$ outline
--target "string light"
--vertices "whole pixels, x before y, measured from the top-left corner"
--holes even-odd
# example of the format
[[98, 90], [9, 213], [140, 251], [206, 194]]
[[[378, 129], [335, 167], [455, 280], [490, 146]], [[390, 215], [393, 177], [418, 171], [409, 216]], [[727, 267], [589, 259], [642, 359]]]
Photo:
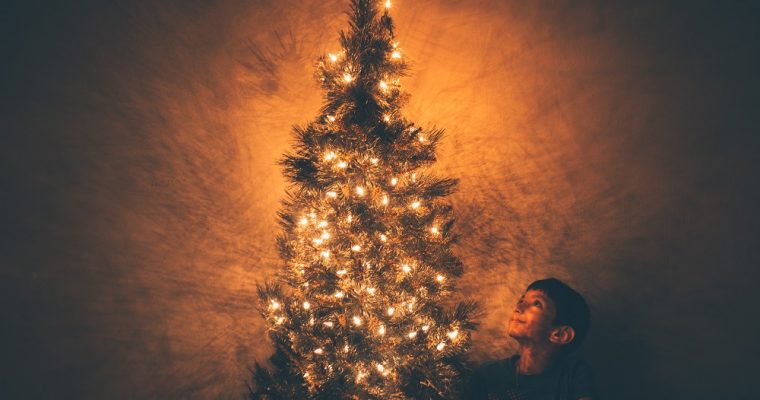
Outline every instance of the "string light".
[[320, 253], [322, 257], [326, 259], [327, 258], [329, 258], [330, 254], [329, 250], [325, 250]]
[[324, 220], [322, 221], [320, 221], [320, 223], [318, 225], [319, 228], [323, 228], [327, 226], [328, 224], [328, 222]]
[[437, 275], [436, 279], [438, 282], [442, 282], [446, 279], [445, 278], [444, 276], [439, 274], [440, 275]]
[[281, 324], [284, 322], [285, 318], [281, 316], [276, 319], [276, 324], [280, 325]]
[[346, 219], [349, 223], [353, 221], [353, 215], [349, 213], [350, 214], [348, 214]]
[[398, 179], [394, 177], [395, 178], [392, 178], [390, 182], [392, 186], [396, 186], [398, 182]]
[[387, 242], [387, 236], [383, 234], [380, 234], [380, 237], [381, 241], [385, 242], [386, 240]]
[[343, 347], [344, 353], [348, 353], [350, 348], [349, 347], [348, 345], [344, 345], [344, 349]]
[[343, 298], [345, 296], [344, 292], [340, 291], [336, 291], [334, 295], [334, 297], [338, 298], [339, 299]]
[[327, 115], [326, 118], [329, 122], [334, 122], [336, 119], [336, 117], [332, 115]]
[[394, 59], [400, 59], [401, 57], [401, 53], [398, 51], [396, 50], [392, 52], [391, 57]]
[[303, 307], [305, 310], [309, 310], [311, 306], [309, 302], [308, 301], [304, 301], [303, 303]]
[[409, 339], [413, 339], [417, 336], [417, 332], [415, 331], [413, 331], [408, 334]]
[[348, 168], [347, 167], [347, 162], [343, 161], [342, 161], [335, 165], [339, 168], [342, 169]]
[[436, 346], [436, 348], [437, 350], [442, 351], [444, 349], [445, 345], [445, 344], [446, 343], [442, 342], [440, 343]]
[[336, 273], [338, 276], [342, 276], [347, 274], [347, 270], [343, 269], [341, 270], [336, 271]]
[[271, 300], [271, 307], [273, 310], [277, 310], [279, 309], [281, 305], [278, 301], [274, 300]]
[[362, 380], [362, 379], [366, 377], [366, 373], [362, 372], [358, 372], [357, 374], [356, 381], [358, 382]]
[[411, 267], [407, 264], [404, 264], [402, 267], [403, 272], [408, 273], [411, 271]]
[[357, 316], [353, 316], [353, 321], [354, 325], [359, 326], [363, 323], [362, 322], [361, 318]]
[[379, 372], [383, 372], [385, 371], [385, 367], [381, 364], [377, 364], [376, 367]]
[[386, 122], [390, 122], [391, 118], [390, 114], [384, 114], [383, 119]]
[[393, 307], [389, 307], [387, 310], [388, 315], [390, 316], [394, 315], [395, 311], [395, 308]]
[[326, 153], [324, 158], [325, 158], [326, 161], [330, 161], [334, 159], [337, 156], [335, 152], [334, 151], [330, 151]]
[[370, 295], [374, 295], [376, 291], [377, 290], [373, 287], [369, 287], [368, 289], [367, 287], [367, 291]]
[[314, 350], [314, 353], [320, 355], [321, 355], [325, 352], [324, 351], [322, 348], [318, 348]]
[[416, 201], [412, 203], [411, 206], [412, 209], [416, 209], [420, 207], [421, 203], [420, 201]]
[[357, 244], [357, 245], [352, 246], [351, 250], [355, 252], [357, 252], [361, 250], [361, 246]]
[[383, 195], [382, 202], [383, 205], [387, 205], [389, 203], [389, 199], [387, 195]]
[[424, 136], [420, 135], [418, 137], [419, 142], [425, 142], [425, 140], [426, 140]]
[[388, 85], [385, 81], [381, 81], [379, 82], [379, 86], [383, 91], [387, 91], [388, 89]]
[[329, 191], [325, 193], [327, 194], [326, 195], [331, 198], [337, 198], [337, 192], [333, 191]]
[[323, 241], [323, 240], [319, 238], [314, 238], [316, 239], [313, 239], [314, 244], [317, 245], [321, 245]]
[[328, 327], [331, 328], [335, 325], [334, 324], [332, 321], [327, 321], [323, 323], [323, 325]]
[[356, 190], [357, 195], [362, 196], [364, 196], [365, 192], [365, 190], [362, 186], [358, 186], [357, 185]]
[[329, 233], [327, 231], [323, 231], [322, 235], [321, 236], [322, 239], [325, 240], [329, 239], [331, 237]]
[[430, 326], [428, 325], [423, 325], [422, 328], [423, 332], [427, 332], [429, 330]]
[[343, 78], [343, 80], [347, 83], [353, 82], [354, 78], [351, 74], [347, 73], [344, 73]]
[[374, 165], [378, 164], [379, 160], [378, 158], [373, 158], [369, 160], [371, 161], [370, 162]]
[[381, 335], [384, 335], [386, 331], [385, 327], [384, 325], [380, 325], [378, 329], [378, 333]]
[[301, 225], [305, 225], [308, 224], [308, 219], [306, 217], [302, 217], [299, 222]]
[[333, 54], [334, 53], [329, 53], [328, 55], [329, 57], [332, 62], [336, 62], [338, 59], [337, 55]]
[[434, 234], [438, 234], [439, 232], [438, 228], [434, 226], [434, 227], [431, 228], [431, 232]]
[[385, 8], [388, 9], [391, 7], [391, 0], [386, 0], [385, 4]]
[[455, 330], [448, 332], [448, 334], [447, 334], [452, 340], [456, 338], [458, 335], [458, 330]]
[[313, 326], [315, 322], [315, 320], [313, 317], [309, 319], [309, 325]]

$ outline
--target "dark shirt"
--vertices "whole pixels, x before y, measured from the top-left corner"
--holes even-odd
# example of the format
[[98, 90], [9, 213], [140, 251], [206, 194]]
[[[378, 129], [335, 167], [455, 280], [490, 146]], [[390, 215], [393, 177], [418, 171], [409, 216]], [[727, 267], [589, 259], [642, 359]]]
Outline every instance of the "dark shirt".
[[597, 400], [592, 370], [587, 363], [579, 359], [570, 357], [561, 359], [541, 374], [529, 375], [517, 375], [514, 369], [520, 356], [516, 355], [509, 358], [484, 364], [475, 370], [470, 379], [467, 390], [467, 398], [471, 400], [576, 400], [585, 396]]

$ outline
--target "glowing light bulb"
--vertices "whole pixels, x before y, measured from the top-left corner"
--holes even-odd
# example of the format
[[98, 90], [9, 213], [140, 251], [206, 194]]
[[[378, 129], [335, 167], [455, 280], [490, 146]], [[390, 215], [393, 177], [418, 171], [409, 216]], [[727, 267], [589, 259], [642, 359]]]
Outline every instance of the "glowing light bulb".
[[448, 332], [448, 334], [447, 334], [452, 340], [455, 339], [458, 335], [458, 330], [455, 330]]
[[316, 213], [312, 212], [311, 214], [310, 212], [310, 218], [312, 219], [316, 219]]
[[330, 197], [331, 198], [337, 198], [337, 192], [333, 191], [328, 191], [327, 193], [326, 191], [326, 196]]
[[352, 214], [348, 214], [347, 218], [346, 219], [348, 223], [349, 221], [349, 223], [353, 221], [353, 216]]
[[385, 325], [380, 325], [378, 329], [378, 333], [381, 335], [384, 335], [386, 331], [386, 330], [384, 326]]
[[343, 353], [348, 353], [350, 348], [349, 347], [348, 345], [344, 345], [343, 351], [345, 352]]
[[309, 310], [311, 306], [309, 302], [308, 301], [304, 301], [303, 303], [303, 307], [305, 310]]
[[357, 382], [362, 380], [366, 377], [366, 373], [362, 372], [358, 372], [356, 378]]
[[322, 348], [318, 348], [314, 350], [314, 353], [320, 355], [324, 353], [324, 350]]
[[391, 0], [386, 0], [385, 4], [385, 8], [388, 9], [391, 7]]
[[277, 325], [278, 323], [278, 325], [283, 323], [285, 319], [285, 318], [281, 316], [277, 318], [276, 323]]
[[404, 264], [402, 267], [403, 272], [408, 273], [411, 271], [411, 267], [407, 264]]
[[445, 278], [444, 276], [439, 274], [440, 275], [437, 275], [436, 279], [438, 282], [442, 282], [446, 279]]
[[425, 140], [426, 140], [424, 136], [420, 135], [418, 137], [419, 142], [425, 142]]
[[323, 258], [329, 258], [330, 254], [329, 250], [325, 250], [320, 253]]
[[380, 237], [381, 241], [385, 242], [386, 240], [387, 242], [387, 236], [383, 234], [381, 234]]
[[427, 332], [429, 330], [430, 326], [428, 325], [423, 325], [422, 328], [423, 332]]
[[319, 238], [315, 238], [314, 240], [313, 238], [313, 243], [316, 245], [321, 245], [323, 241], [323, 240]]
[[357, 185], [356, 190], [357, 195], [362, 196], [364, 196], [365, 192], [365, 190], [362, 186], [358, 186]]
[[359, 326], [363, 323], [362, 322], [361, 318], [357, 316], [353, 316], [353, 321], [354, 325]]
[[318, 227], [323, 228], [327, 226], [328, 224], [328, 222], [324, 220], [322, 221], [320, 221], [319, 225], [318, 223]]
[[440, 343], [436, 346], [436, 348], [437, 350], [442, 351], [444, 349], [445, 345], [445, 344], [446, 343], [442, 342]]
[[335, 325], [334, 324], [332, 321], [327, 321], [323, 323], [323, 325], [331, 328]]
[[393, 307], [389, 307], [387, 310], [388, 315], [390, 316], [394, 315], [395, 311], [395, 308]]
[[384, 114], [383, 119], [386, 122], [390, 122], [391, 118], [392, 117], [388, 114]]
[[399, 51], [395, 50], [394, 50], [391, 55], [391, 58], [394, 59], [400, 59], [401, 57], [401, 53]]
[[271, 307], [273, 310], [277, 310], [280, 309], [281, 305], [278, 301], [274, 300], [272, 300], [271, 303]]
[[345, 293], [341, 291], [336, 291], [334, 295], [334, 297], [341, 299], [342, 298], [345, 296]]
[[336, 62], [338, 59], [337, 55], [333, 54], [334, 53], [329, 53], [328, 55], [329, 57], [332, 62]]
[[438, 228], [436, 227], [432, 227], [431, 229], [431, 233], [436, 234], [440, 233], [439, 232]]
[[417, 332], [415, 331], [408, 333], [408, 337], [411, 339], [413, 339], [417, 336]]
[[315, 320], [313, 317], [309, 319], [309, 325], [313, 326], [315, 322]]
[[393, 186], [397, 185], [398, 181], [398, 179], [394, 177], [395, 178], [392, 178], [390, 182], [392, 186]]
[[416, 201], [412, 203], [411, 206], [412, 209], [416, 209], [420, 207], [421, 203], [422, 202]]
[[326, 153], [324, 157], [326, 161], [330, 161], [336, 158], [336, 153], [332, 151], [330, 151]]
[[382, 199], [382, 203], [383, 205], [387, 205], [389, 203], [389, 199], [387, 195], [384, 195]]
[[369, 160], [371, 161], [370, 162], [374, 165], [378, 164], [379, 160], [378, 158], [373, 158]]
[[336, 119], [336, 117], [332, 115], [327, 115], [326, 118], [329, 122], [334, 122]]
[[377, 364], [376, 367], [379, 372], [381, 372], [385, 371], [385, 367], [381, 364]]
[[331, 236], [327, 231], [323, 231], [322, 235], [321, 236], [322, 239], [325, 240], [329, 239]]
[[347, 167], [347, 162], [343, 161], [342, 161], [335, 165], [339, 168], [342, 169], [348, 168]]
[[305, 225], [308, 224], [308, 219], [306, 217], [302, 217], [299, 222], [301, 225]]
[[342, 276], [347, 274], [347, 270], [343, 269], [341, 270], [336, 271], [336, 273], [338, 276]]
[[357, 252], [361, 250], [361, 246], [359, 245], [356, 245], [352, 246], [351, 250], [355, 252]]
[[373, 287], [369, 287], [371, 288], [367, 288], [367, 292], [371, 295], [374, 295], [376, 291], [377, 290]]
[[344, 73], [343, 78], [343, 80], [347, 83], [353, 82], [354, 78], [351, 74], [347, 73]]
[[388, 85], [385, 81], [380, 81], [379, 83], [379, 87], [384, 91], [388, 90], [389, 86]]

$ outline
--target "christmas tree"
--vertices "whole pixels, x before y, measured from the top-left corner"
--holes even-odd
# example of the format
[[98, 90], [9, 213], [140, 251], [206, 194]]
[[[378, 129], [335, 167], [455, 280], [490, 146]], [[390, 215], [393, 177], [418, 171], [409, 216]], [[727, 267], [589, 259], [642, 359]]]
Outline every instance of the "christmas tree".
[[399, 80], [409, 68], [394, 37], [389, 1], [351, 0], [350, 29], [340, 34], [341, 51], [321, 57], [317, 65], [317, 78], [327, 95], [320, 117], [305, 127], [294, 127], [297, 145], [281, 162], [286, 176], [292, 183], [278, 216], [283, 232], [276, 240], [284, 263], [278, 283], [260, 286], [261, 310], [276, 350], [271, 359], [273, 371], [256, 365], [251, 399], [455, 399], [462, 371], [462, 355], [468, 348], [474, 324], [470, 319], [476, 304], [468, 302], [451, 304], [454, 281], [463, 273], [463, 265], [450, 249], [454, 241], [452, 207], [443, 199], [454, 191], [457, 181], [425, 171], [436, 159], [436, 147], [443, 136], [443, 130], [424, 130], [407, 121], [399, 111], [409, 96], [400, 89]]

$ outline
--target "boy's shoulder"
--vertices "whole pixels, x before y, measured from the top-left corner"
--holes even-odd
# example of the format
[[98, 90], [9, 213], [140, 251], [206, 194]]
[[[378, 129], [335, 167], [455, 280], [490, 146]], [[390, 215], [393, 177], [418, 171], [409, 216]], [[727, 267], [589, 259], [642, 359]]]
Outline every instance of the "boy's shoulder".
[[514, 355], [503, 359], [491, 360], [479, 365], [473, 372], [475, 375], [486, 376], [498, 375], [502, 375], [511, 371], [514, 371], [514, 364], [518, 356]]

